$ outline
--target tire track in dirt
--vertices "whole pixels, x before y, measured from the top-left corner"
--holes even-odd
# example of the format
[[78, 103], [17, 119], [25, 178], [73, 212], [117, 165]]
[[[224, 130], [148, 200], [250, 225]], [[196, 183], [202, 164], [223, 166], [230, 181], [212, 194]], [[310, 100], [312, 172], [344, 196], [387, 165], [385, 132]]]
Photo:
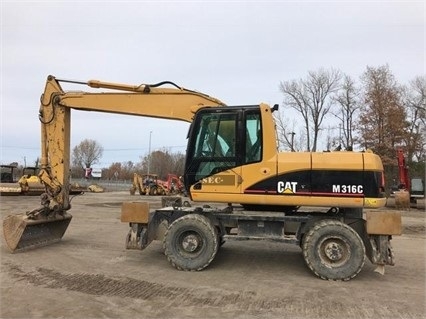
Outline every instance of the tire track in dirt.
[[59, 272], [55, 270], [39, 267], [32, 271], [26, 272], [18, 266], [9, 264], [9, 274], [19, 281], [25, 281], [37, 286], [54, 289], [62, 289], [100, 296], [108, 296], [134, 298], [148, 301], [152, 300], [165, 299], [170, 306], [196, 306], [229, 307], [240, 309], [248, 309], [256, 311], [268, 309], [279, 308], [286, 302], [283, 300], [271, 300], [259, 299], [256, 292], [252, 291], [236, 292], [227, 292], [219, 289], [215, 290], [210, 290], [195, 288], [176, 287], [127, 277], [108, 277], [102, 274], [72, 273], [67, 274]]
[[402, 230], [403, 234], [426, 234], [426, 226], [424, 225], [403, 225]]
[[103, 274], [83, 273], [62, 273], [56, 270], [40, 267], [28, 271], [15, 264], [5, 263], [2, 265], [7, 267], [7, 272], [16, 280], [46, 288], [55, 289], [63, 289], [97, 296], [131, 298], [147, 301], [160, 301], [169, 307], [212, 307], [259, 315], [266, 312], [271, 315], [275, 313], [279, 318], [284, 313], [296, 314], [301, 318], [341, 318], [343, 312], [346, 318], [417, 318], [416, 314], [410, 313], [407, 309], [402, 313], [398, 307], [376, 307], [372, 308], [352, 307], [348, 308], [347, 302], [335, 300], [322, 300], [323, 305], [318, 308], [318, 298], [308, 298], [309, 294], [303, 298], [292, 297], [270, 298], [260, 295], [255, 291], [229, 291], [217, 288], [194, 287], [196, 288], [180, 287], [126, 277], [110, 277]]

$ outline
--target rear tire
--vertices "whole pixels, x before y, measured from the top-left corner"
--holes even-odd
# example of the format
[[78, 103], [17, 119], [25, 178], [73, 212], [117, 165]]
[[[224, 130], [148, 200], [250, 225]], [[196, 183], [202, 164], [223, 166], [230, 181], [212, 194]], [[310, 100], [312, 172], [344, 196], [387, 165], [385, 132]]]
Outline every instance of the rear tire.
[[165, 234], [163, 242], [163, 248], [168, 260], [172, 266], [179, 270], [199, 271], [208, 266], [214, 258], [218, 250], [218, 237], [217, 230], [207, 217], [197, 214], [189, 214], [181, 217], [174, 221], [168, 228]]
[[154, 196], [156, 196], [158, 193], [157, 187], [155, 186], [153, 186], [150, 188], [149, 195]]
[[337, 220], [328, 219], [317, 222], [304, 236], [302, 246], [303, 255], [305, 262], [314, 274], [323, 279], [328, 280], [341, 280], [345, 281], [354, 278], [361, 270], [365, 262], [365, 247], [362, 240], [356, 231], [349, 226]]

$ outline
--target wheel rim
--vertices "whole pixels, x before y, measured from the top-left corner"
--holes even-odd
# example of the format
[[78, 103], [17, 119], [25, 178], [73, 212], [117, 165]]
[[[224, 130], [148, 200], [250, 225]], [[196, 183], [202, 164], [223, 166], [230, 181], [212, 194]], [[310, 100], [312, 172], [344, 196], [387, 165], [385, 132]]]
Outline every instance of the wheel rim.
[[332, 237], [330, 236], [323, 239], [318, 246], [318, 254], [321, 259], [322, 263], [331, 268], [339, 267], [344, 265], [350, 260], [351, 256], [351, 252], [349, 243], [345, 239], [341, 237]]
[[180, 234], [178, 241], [178, 245], [180, 253], [187, 256], [196, 256], [202, 251], [203, 245], [203, 240], [201, 236], [197, 232], [193, 231], [185, 231]]

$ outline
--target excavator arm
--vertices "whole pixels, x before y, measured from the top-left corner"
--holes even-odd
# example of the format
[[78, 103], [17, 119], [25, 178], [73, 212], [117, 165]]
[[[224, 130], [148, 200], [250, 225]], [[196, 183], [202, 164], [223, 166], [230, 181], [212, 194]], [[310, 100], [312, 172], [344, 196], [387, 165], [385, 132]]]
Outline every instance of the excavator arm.
[[[3, 225], [6, 242], [12, 251], [19, 250], [45, 245], [58, 240], [62, 237], [71, 219], [71, 215], [65, 212], [70, 209], [69, 190], [70, 150], [71, 109], [141, 116], [192, 122], [193, 116], [202, 107], [221, 107], [226, 105], [219, 100], [202, 93], [182, 88], [171, 82], [163, 82], [151, 85], [147, 84], [132, 85], [95, 81], [83, 82], [57, 79], [53, 76], [48, 76], [44, 91], [41, 97], [39, 116], [41, 124], [41, 153], [39, 177], [45, 186], [46, 192], [42, 197], [42, 203], [41, 207], [23, 215], [12, 215], [5, 219]], [[67, 92], [62, 89], [61, 82], [85, 85], [91, 88], [105, 89], [101, 92], [83, 92], [77, 91]]]
[[[41, 101], [39, 115], [41, 126], [41, 168], [40, 177], [46, 186], [47, 193], [57, 205], [61, 206], [61, 210], [69, 210], [68, 189], [70, 154], [70, 109], [93, 111], [178, 120], [191, 122], [196, 111], [202, 107], [226, 106], [223, 102], [207, 95], [180, 87], [170, 82], [164, 82], [153, 85], [142, 84], [137, 86], [96, 81], [81, 82], [57, 79], [49, 75]], [[114, 91], [104, 92], [65, 92], [61, 87], [60, 82], [83, 84], [93, 88], [109, 89]], [[173, 84], [175, 88], [162, 88], [166, 84]]]

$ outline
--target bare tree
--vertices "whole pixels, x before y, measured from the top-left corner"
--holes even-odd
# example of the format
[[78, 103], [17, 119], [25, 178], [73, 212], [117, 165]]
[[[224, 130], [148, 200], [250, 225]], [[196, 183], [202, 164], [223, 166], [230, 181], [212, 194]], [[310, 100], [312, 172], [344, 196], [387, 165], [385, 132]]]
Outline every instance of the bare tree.
[[340, 123], [339, 128], [339, 139], [342, 132], [344, 138], [339, 142], [343, 144], [342, 147], [348, 150], [352, 150], [355, 141], [354, 134], [355, 123], [356, 117], [356, 113], [360, 107], [359, 102], [360, 90], [356, 86], [355, 82], [349, 75], [343, 75], [343, 82], [341, 88], [334, 98], [338, 107], [333, 113], [338, 119]]
[[94, 164], [98, 163], [103, 153], [103, 147], [99, 143], [94, 140], [89, 139], [85, 139], [78, 145], [73, 148], [73, 152], [72, 161], [74, 166], [78, 166], [84, 168], [90, 168]]
[[142, 172], [148, 172], [148, 165], [150, 168], [150, 173], [156, 174], [161, 179], [166, 179], [168, 174], [171, 173], [178, 175], [182, 175], [184, 168], [184, 155], [179, 153], [175, 154], [166, 149], [154, 151], [148, 154], [143, 157], [140, 167], [142, 167]]
[[181, 153], [182, 152], [172, 153], [172, 159], [174, 164], [171, 170], [170, 169], [170, 173], [173, 173], [179, 176], [181, 176], [184, 174], [185, 158], [185, 154]]
[[116, 162], [112, 163], [108, 168], [103, 169], [102, 176], [103, 176], [107, 179], [112, 180], [116, 179], [117, 180], [130, 180], [133, 178], [133, 174], [136, 170], [136, 168], [133, 162], [132, 161], [129, 161], [125, 162], [121, 162], [123, 163]]
[[330, 110], [333, 102], [332, 97], [334, 93], [338, 90], [341, 77], [341, 72], [334, 69], [328, 70], [320, 69], [317, 71], [309, 71], [306, 79], [293, 80], [280, 83], [280, 89], [284, 95], [284, 106], [294, 109], [302, 116], [306, 135], [307, 150], [316, 151], [320, 131], [323, 120]]
[[404, 104], [406, 108], [407, 116], [409, 124], [408, 129], [408, 134], [406, 135], [405, 142], [407, 157], [408, 161], [415, 159], [418, 161], [424, 161], [426, 154], [425, 155], [426, 137], [426, 76], [416, 76], [404, 90]]
[[342, 141], [340, 133], [338, 136], [335, 133], [335, 127], [329, 126], [326, 130], [327, 133], [326, 138], [326, 150], [329, 151], [332, 149], [335, 150], [341, 150], [342, 146]]
[[40, 159], [38, 156], [34, 162], [34, 167], [39, 167]]
[[413, 79], [410, 83], [409, 87], [410, 91], [407, 101], [408, 105], [418, 111], [418, 117], [425, 127], [426, 125], [426, 76], [418, 76]]
[[289, 119], [284, 117], [285, 112], [274, 112], [273, 114], [275, 121], [277, 132], [278, 146], [280, 150], [300, 151], [304, 149], [304, 146], [306, 142], [304, 138], [304, 131], [297, 127], [295, 118], [292, 120], [292, 124], [288, 123]]
[[102, 172], [102, 176], [108, 180], [113, 180], [122, 179], [126, 179], [124, 178], [123, 177], [123, 170], [122, 163], [117, 162], [113, 162], [108, 168], [103, 170]]

